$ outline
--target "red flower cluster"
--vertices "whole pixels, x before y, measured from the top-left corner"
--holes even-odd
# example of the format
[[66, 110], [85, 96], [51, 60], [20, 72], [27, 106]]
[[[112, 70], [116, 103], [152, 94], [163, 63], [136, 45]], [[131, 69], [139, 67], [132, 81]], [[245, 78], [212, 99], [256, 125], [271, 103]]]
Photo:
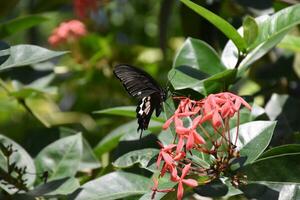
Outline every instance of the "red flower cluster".
[[[191, 187], [196, 187], [199, 183], [193, 179], [184, 179], [192, 172], [194, 174], [200, 171], [197, 167], [199, 166], [193, 164], [192, 160], [186, 157], [187, 152], [191, 152], [191, 150], [196, 150], [201, 151], [204, 153], [216, 152], [204, 148], [206, 143], [205, 138], [212, 140], [209, 133], [204, 129], [203, 124], [206, 123], [210, 124], [213, 128], [214, 132], [220, 133], [221, 137], [224, 137], [229, 149], [231, 146], [230, 137], [226, 137], [225, 133], [229, 133], [229, 119], [233, 117], [239, 110], [242, 104], [251, 111], [251, 107], [247, 102], [237, 95], [227, 92], [222, 92], [224, 93], [212, 94], [206, 98], [199, 101], [192, 100], [184, 97], [176, 97], [181, 100], [173, 116], [168, 119], [163, 126], [163, 130], [169, 128], [172, 123], [174, 123], [177, 140], [177, 143], [171, 144], [164, 146], [160, 143], [161, 149], [157, 159], [157, 167], [159, 168], [162, 162], [163, 162], [160, 174], [161, 178], [168, 172], [171, 176], [170, 180], [178, 183], [177, 195], [177, 199], [181, 200], [183, 196], [183, 183]], [[219, 139], [215, 141], [209, 141], [214, 145], [214, 148], [218, 148], [222, 144], [218, 144]], [[185, 122], [190, 122], [188, 128], [185, 124]], [[214, 156], [218, 157], [215, 153]]]
[[87, 34], [87, 31], [85, 25], [81, 22], [77, 20], [72, 20], [70, 21], [61, 23], [58, 27], [54, 29], [51, 35], [48, 39], [48, 41], [52, 46], [56, 46], [60, 44], [65, 43], [68, 41], [76, 39], [81, 37]]
[[95, 0], [74, 0], [74, 9], [75, 13], [79, 18], [83, 18], [87, 17], [90, 12], [96, 10], [97, 8], [97, 1]]

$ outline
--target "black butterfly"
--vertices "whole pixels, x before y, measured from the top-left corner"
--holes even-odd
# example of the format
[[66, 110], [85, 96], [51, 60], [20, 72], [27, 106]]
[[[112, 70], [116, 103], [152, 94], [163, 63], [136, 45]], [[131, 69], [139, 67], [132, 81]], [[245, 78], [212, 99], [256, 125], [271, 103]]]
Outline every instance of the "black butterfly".
[[156, 114], [157, 118], [160, 114], [162, 109], [162, 103], [166, 100], [167, 96], [167, 92], [162, 88], [159, 85], [149, 74], [142, 70], [132, 66], [124, 64], [120, 64], [115, 67], [114, 72], [115, 76], [122, 82], [125, 88], [130, 95], [137, 98], [139, 101], [138, 105], [136, 109], [136, 116], [138, 120], [138, 127], [137, 131], [141, 130], [140, 137], [141, 138], [143, 130], [147, 130], [149, 122], [154, 109], [156, 110]]

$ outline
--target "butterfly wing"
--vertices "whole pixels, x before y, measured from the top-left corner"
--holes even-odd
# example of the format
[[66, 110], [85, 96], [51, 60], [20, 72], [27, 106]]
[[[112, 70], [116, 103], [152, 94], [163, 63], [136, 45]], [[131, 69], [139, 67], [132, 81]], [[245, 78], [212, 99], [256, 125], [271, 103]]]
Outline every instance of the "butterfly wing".
[[136, 116], [138, 120], [138, 131], [141, 130], [140, 138], [142, 136], [142, 132], [148, 128], [149, 122], [154, 109], [156, 109], [156, 116], [160, 116], [159, 115], [161, 111], [162, 103], [165, 99], [166, 93], [151, 76], [144, 71], [132, 66], [128, 65], [119, 65], [114, 68], [114, 73], [118, 79], [122, 82], [125, 88], [130, 95], [139, 99], [139, 102], [136, 111], [137, 115]]
[[152, 94], [156, 92], [161, 93], [159, 94], [164, 94], [163, 90], [158, 84], [149, 74], [142, 70], [132, 66], [128, 65], [120, 64], [122, 65], [117, 65], [114, 70], [114, 73], [117, 78], [122, 82], [125, 88], [130, 95], [139, 99], [140, 100], [144, 97]]

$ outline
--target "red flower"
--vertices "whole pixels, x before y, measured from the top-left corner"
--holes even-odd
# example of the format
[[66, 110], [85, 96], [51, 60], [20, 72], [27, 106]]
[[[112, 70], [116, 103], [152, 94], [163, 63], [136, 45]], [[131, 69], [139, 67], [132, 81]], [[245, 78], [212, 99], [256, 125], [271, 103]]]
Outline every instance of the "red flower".
[[203, 111], [203, 122], [207, 120], [211, 120], [214, 128], [218, 128], [222, 126], [223, 125], [223, 121], [225, 118], [229, 118], [233, 117], [235, 113], [239, 111], [241, 105], [243, 105], [250, 110], [251, 110], [251, 106], [242, 98], [229, 92], [222, 92], [224, 93], [212, 94], [210, 95], [206, 98], [202, 100], [201, 99], [201, 103], [203, 108], [202, 113]]
[[177, 177], [176, 183], [177, 181], [178, 183], [177, 196], [177, 200], [181, 200], [183, 196], [184, 189], [183, 188], [183, 184], [185, 184], [191, 187], [195, 187], [198, 186], [198, 182], [196, 180], [192, 179], [184, 179], [187, 174], [188, 173], [191, 166], [191, 163], [187, 164], [189, 165], [185, 165], [185, 166], [182, 170], [182, 172], [181, 177]]
[[179, 119], [177, 119], [181, 122], [176, 124], [175, 122], [175, 128], [176, 132], [179, 136], [179, 139], [176, 152], [178, 153], [182, 150], [183, 146], [183, 139], [186, 138], [187, 138], [186, 147], [187, 152], [188, 150], [192, 149], [195, 144], [205, 144], [205, 141], [199, 133], [197, 133], [196, 129], [199, 124], [200, 122], [201, 124], [202, 116], [200, 115], [193, 120], [191, 127], [187, 128], [183, 126], [183, 122]]
[[54, 29], [51, 35], [48, 39], [48, 42], [53, 46], [59, 45], [59, 44], [67, 42], [67, 41], [76, 39], [81, 37], [87, 34], [87, 32], [84, 24], [81, 22], [77, 20], [73, 20], [66, 22], [62, 22], [58, 27]]
[[159, 168], [162, 158], [163, 158], [165, 162], [169, 165], [172, 165], [173, 161], [173, 158], [169, 155], [171, 154], [173, 150], [176, 146], [175, 144], [171, 144], [164, 147], [159, 141], [158, 143], [161, 147], [161, 149], [158, 156], [156, 164], [157, 164], [157, 168]]
[[76, 15], [80, 18], [86, 18], [91, 11], [95, 11], [97, 8], [97, 1], [95, 0], [74, 0], [74, 10]]

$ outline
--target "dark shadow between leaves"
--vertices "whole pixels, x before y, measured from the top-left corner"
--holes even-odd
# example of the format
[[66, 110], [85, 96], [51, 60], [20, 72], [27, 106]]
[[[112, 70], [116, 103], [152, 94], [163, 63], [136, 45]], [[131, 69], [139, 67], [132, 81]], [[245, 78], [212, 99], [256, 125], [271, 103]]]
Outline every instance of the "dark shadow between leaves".
[[[136, 150], [147, 148], [160, 148], [157, 142], [158, 140], [156, 135], [152, 134], [149, 134], [144, 137], [140, 139], [127, 141], [120, 141], [118, 146], [114, 152], [113, 153], [113, 160], [114, 160], [129, 152]], [[138, 134], [140, 133], [135, 133]]]
[[243, 167], [248, 157], [246, 156], [242, 156], [238, 158], [236, 158], [230, 163], [231, 167], [232, 172], [233, 171], [236, 171], [240, 169], [242, 167]]
[[151, 166], [153, 164], [157, 161], [158, 157], [158, 153], [157, 155], [153, 156], [149, 161], [147, 165], [147, 167]]
[[[8, 44], [2, 41], [0, 41], [0, 51], [3, 50], [9, 49], [10, 47]], [[3, 55], [5, 56], [0, 56], [0, 65], [4, 63], [9, 57], [11, 55]]]
[[61, 186], [67, 181], [70, 179], [67, 177], [65, 178], [63, 178], [49, 182], [45, 184], [39, 186], [32, 190], [28, 192], [23, 194], [19, 194], [13, 195], [13, 198], [11, 199], [18, 200], [34, 200], [39, 197], [46, 196], [47, 196], [47, 194], [52, 192], [59, 188]]
[[279, 197], [279, 192], [270, 188], [265, 185], [253, 183], [251, 184], [250, 184], [242, 186], [239, 188], [244, 194], [248, 199], [252, 199], [263, 200], [278, 199]]
[[46, 194], [56, 190], [57, 189], [65, 183], [70, 178], [66, 177], [64, 178], [63, 178], [51, 181], [45, 184], [43, 184], [35, 188], [35, 189], [28, 192], [29, 195], [32, 196], [38, 197]]
[[68, 195], [68, 199], [67, 197], [68, 200], [72, 200], [76, 198], [81, 192], [83, 189], [84, 188], [79, 188], [72, 193], [73, 194]]
[[211, 182], [207, 184], [199, 186], [194, 188], [194, 192], [202, 196], [209, 197], [221, 197], [227, 194], [228, 192], [228, 188], [221, 180], [217, 179], [216, 179]]
[[189, 66], [183, 65], [176, 67], [175, 69], [186, 75], [196, 79], [201, 80], [209, 77], [209, 75], [198, 70]]

